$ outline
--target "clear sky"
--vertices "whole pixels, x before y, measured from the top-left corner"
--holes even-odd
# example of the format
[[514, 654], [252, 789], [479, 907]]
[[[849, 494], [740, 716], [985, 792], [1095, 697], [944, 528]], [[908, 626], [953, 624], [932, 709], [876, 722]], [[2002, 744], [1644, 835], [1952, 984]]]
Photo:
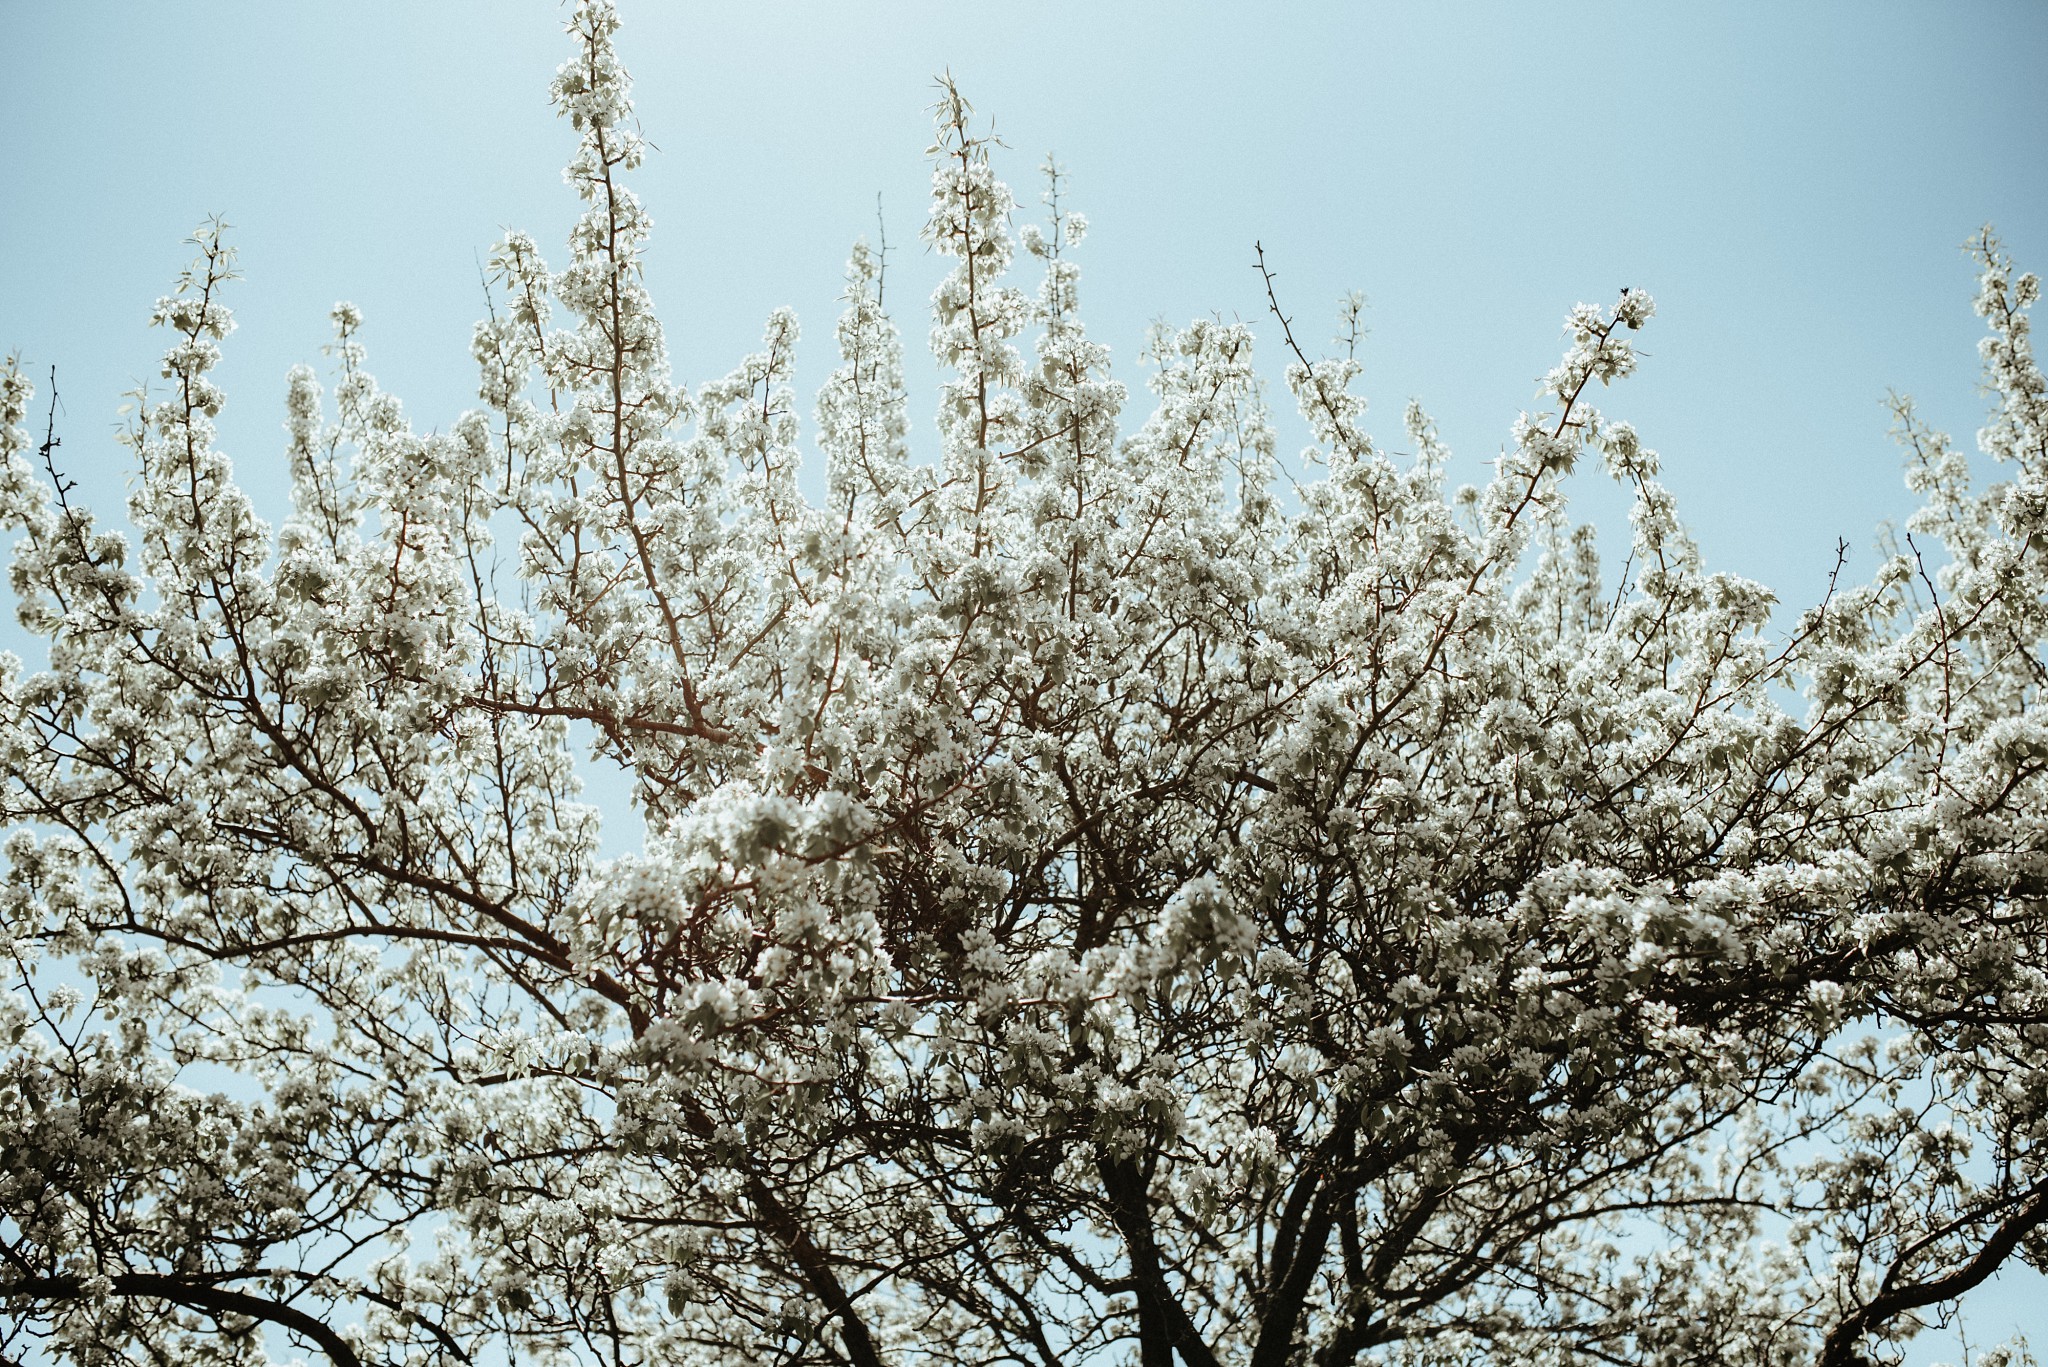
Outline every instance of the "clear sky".
[[[1981, 417], [1966, 236], [1993, 222], [2024, 266], [2048, 272], [2048, 3], [1561, 4], [813, 3], [621, 1], [642, 121], [659, 150], [636, 181], [657, 222], [649, 273], [681, 380], [715, 377], [754, 347], [769, 309], [793, 304], [808, 330], [801, 371], [807, 390], [827, 373], [843, 260], [854, 237], [874, 233], [878, 193], [892, 250], [888, 292], [913, 348], [939, 265], [920, 248], [933, 73], [948, 69], [1010, 147], [998, 167], [1033, 207], [1038, 161], [1056, 151], [1092, 230], [1078, 257], [1088, 326], [1128, 359], [1153, 319], [1266, 316], [1251, 246], [1261, 240], [1306, 337], [1327, 336], [1343, 290], [1368, 294], [1365, 376], [1378, 435], [1397, 449], [1405, 400], [1422, 398], [1475, 483], [1559, 351], [1565, 310], [1639, 285], [1658, 298], [1641, 374], [1597, 401], [1654, 445], [1711, 564], [1770, 583], [1794, 609], [1821, 593], [1839, 535], [1867, 573], [1876, 523], [1909, 512], [1882, 402], [1895, 387], [1968, 446]], [[179, 240], [209, 213], [228, 218], [247, 279], [228, 295], [242, 328], [227, 344], [222, 444], [267, 510], [283, 499], [283, 375], [318, 355], [336, 299], [363, 306], [372, 369], [421, 426], [444, 426], [475, 399], [468, 331], [483, 307], [476, 261], [506, 226], [532, 231], [557, 262], [575, 203], [558, 177], [573, 137], [548, 111], [545, 85], [566, 51], [554, 0], [108, 3], [0, 0], [0, 349], [18, 348], [38, 377], [59, 366], [63, 454], [104, 506], [121, 486], [123, 451], [110, 440], [122, 390], [156, 370], [146, 311], [190, 252]], [[1972, 1301], [1973, 1341], [2026, 1326], [2048, 1346], [2048, 1279], [2020, 1272]], [[1611, 517], [1621, 501], [1587, 480], [1587, 508]], [[914, 402], [930, 412], [931, 373], [913, 368]]]
[[[2048, 268], [2048, 7], [2037, 3], [1453, 6], [1110, 4], [680, 4], [625, 0], [624, 48], [656, 155], [637, 181], [658, 224], [650, 274], [686, 382], [721, 373], [755, 343], [769, 308], [794, 304], [808, 329], [804, 377], [824, 376], [846, 247], [873, 226], [879, 192], [893, 248], [892, 293], [913, 348], [938, 264], [919, 247], [932, 73], [949, 68], [1012, 148], [1003, 165], [1029, 207], [1043, 153], [1056, 150], [1095, 229], [1082, 250], [1084, 317], [1127, 358], [1153, 319], [1265, 315], [1250, 244], [1262, 240], [1310, 337], [1328, 335], [1338, 294], [1357, 287], [1371, 298], [1363, 357], [1378, 430], [1394, 446], [1410, 395], [1434, 410], [1473, 480], [1558, 352], [1565, 309], [1641, 285], [1660, 301], [1641, 375], [1600, 401], [1654, 444], [1712, 562], [1768, 582], [1795, 608], [1819, 594], [1838, 534], [1869, 564], [1873, 526], [1908, 509], [1881, 404], [1888, 386], [1907, 391], [1966, 444], [1979, 421], [1970, 272], [1957, 244], [1993, 221], [2025, 264]], [[242, 327], [228, 347], [224, 444], [259, 496], [282, 496], [282, 375], [293, 360], [318, 360], [330, 304], [347, 297], [365, 308], [373, 369], [422, 425], [443, 425], [474, 399], [467, 332], [482, 306], [475, 257], [508, 225], [557, 248], [574, 206], [557, 176], [571, 137], [546, 108], [545, 85], [564, 49], [554, 0], [153, 5], [0, 1], [6, 192], [0, 199], [0, 345], [60, 369], [72, 461], [106, 466], [119, 391], [155, 370], [145, 311], [187, 254], [179, 239], [209, 212], [231, 221], [248, 280], [229, 295]], [[1619, 508], [1589, 479], [1588, 507]]]

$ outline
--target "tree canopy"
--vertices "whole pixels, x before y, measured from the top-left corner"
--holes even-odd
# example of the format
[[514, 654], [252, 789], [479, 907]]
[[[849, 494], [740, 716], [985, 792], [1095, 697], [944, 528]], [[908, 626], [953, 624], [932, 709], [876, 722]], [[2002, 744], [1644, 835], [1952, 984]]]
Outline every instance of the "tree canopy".
[[[370, 375], [357, 311], [336, 307], [330, 395], [304, 366], [287, 383], [290, 514], [266, 526], [213, 442], [234, 255], [216, 224], [154, 319], [170, 342], [126, 436], [137, 467], [123, 530], [78, 503], [18, 362], [0, 376], [0, 499], [20, 620], [48, 657], [0, 674], [6, 995], [0, 1012], [0, 1351], [11, 1361], [248, 1363], [293, 1343], [345, 1367], [375, 1363], [1327, 1364], [1877, 1363], [2009, 1259], [2048, 1269], [2048, 390], [2029, 344], [2038, 281], [1979, 240], [1991, 485], [1901, 400], [1896, 423], [1922, 503], [1876, 570], [1779, 627], [1766, 588], [1704, 566], [1638, 433], [1593, 402], [1635, 368], [1648, 293], [1571, 311], [1568, 348], [1481, 487], [1449, 488], [1445, 447], [1411, 404], [1404, 453], [1368, 438], [1355, 359], [1303, 351], [1276, 297], [1268, 336], [1314, 448], [1280, 458], [1248, 324], [1206, 320], [1154, 333], [1140, 407], [1080, 320], [1081, 219], [1051, 187], [1044, 226], [1024, 226], [970, 106], [949, 84], [936, 109], [928, 248], [952, 264], [931, 305], [930, 346], [944, 369], [935, 460], [914, 459], [899, 340], [873, 250], [853, 248], [833, 372], [805, 437], [791, 383], [797, 319], [773, 313], [758, 354], [693, 391], [673, 380], [641, 269], [650, 219], [624, 182], [643, 155], [608, 0], [581, 0], [552, 98], [580, 137], [567, 177], [585, 204], [558, 272], [518, 233], [491, 253], [492, 312], [474, 333], [480, 408], [423, 433]], [[1605, 474], [1633, 493], [1628, 560], [1616, 573], [1568, 516], [1568, 481]], [[584, 776], [629, 779], [645, 848], [606, 860]]]

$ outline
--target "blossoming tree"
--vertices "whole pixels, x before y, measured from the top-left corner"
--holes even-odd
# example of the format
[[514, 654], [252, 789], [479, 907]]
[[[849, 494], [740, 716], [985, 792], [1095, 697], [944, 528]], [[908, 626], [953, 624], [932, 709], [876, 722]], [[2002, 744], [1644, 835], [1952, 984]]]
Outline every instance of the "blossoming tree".
[[[1638, 435], [1591, 402], [1632, 370], [1647, 294], [1571, 312], [1569, 349], [1482, 488], [1446, 492], [1446, 452], [1417, 408], [1401, 456], [1367, 438], [1351, 359], [1313, 360], [1275, 327], [1319, 476], [1286, 494], [1247, 326], [1206, 321], [1155, 340], [1143, 416], [1079, 320], [1076, 213], [1024, 230], [964, 99], [940, 100], [927, 246], [953, 264], [932, 302], [931, 346], [944, 369], [936, 462], [911, 459], [899, 344], [872, 253], [854, 248], [834, 372], [815, 404], [823, 501], [805, 499], [788, 312], [735, 371], [689, 392], [672, 380], [639, 268], [649, 220], [621, 180], [641, 158], [607, 0], [582, 0], [553, 98], [581, 136], [568, 176], [586, 203], [560, 272], [517, 234], [493, 252], [494, 312], [474, 335], [482, 408], [424, 435], [369, 375], [355, 310], [337, 307], [331, 403], [309, 369], [289, 377], [290, 516], [262, 523], [213, 442], [232, 257], [216, 229], [154, 318], [172, 340], [129, 438], [138, 467], [124, 534], [93, 520], [37, 441], [20, 367], [0, 379], [1, 493], [20, 617], [48, 658], [0, 677], [6, 998], [0, 1009], [0, 1349], [9, 1361], [252, 1363], [294, 1345], [335, 1362], [1352, 1364], [1876, 1362], [2009, 1259], [2048, 1265], [2048, 656], [2048, 391], [2028, 344], [2037, 282], [1979, 243], [1992, 417], [1981, 444], [2010, 477], [1975, 492], [1964, 456], [1898, 408], [1921, 508], [1880, 570], [1774, 633], [1766, 589], [1704, 568]], [[1615, 575], [1566, 519], [1566, 479], [1590, 464], [1634, 491], [1631, 553]], [[642, 852], [605, 862], [579, 774], [626, 774], [649, 832]]]

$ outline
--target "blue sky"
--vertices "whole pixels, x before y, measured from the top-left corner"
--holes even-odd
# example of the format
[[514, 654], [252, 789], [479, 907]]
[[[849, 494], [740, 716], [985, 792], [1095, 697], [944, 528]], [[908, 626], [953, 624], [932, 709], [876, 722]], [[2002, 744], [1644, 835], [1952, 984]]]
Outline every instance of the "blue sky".
[[[2048, 7], [2035, 4], [1402, 7], [1284, 5], [626, 4], [623, 41], [656, 155], [637, 182], [658, 224], [650, 274], [685, 381], [719, 375], [755, 343], [770, 307], [793, 304], [806, 324], [805, 379], [824, 376], [845, 251], [882, 205], [895, 251], [892, 289], [913, 348], [938, 264], [919, 248], [932, 73], [949, 68], [1012, 149], [1003, 164], [1028, 207], [1043, 153], [1056, 150], [1095, 229], [1081, 253], [1085, 317], [1126, 358], [1153, 319], [1265, 315], [1250, 245], [1262, 239], [1305, 331], [1326, 336], [1342, 290], [1367, 292], [1366, 387], [1390, 445], [1411, 395], [1434, 411], [1474, 480], [1559, 350], [1564, 310], [1635, 284], [1659, 299], [1642, 374], [1601, 401], [1655, 446], [1712, 563], [1771, 583], [1794, 608], [1820, 593], [1836, 536], [1847, 536], [1867, 569], [1873, 526], [1908, 509], [1881, 404], [1888, 386], [1907, 391], [1966, 444], [1979, 421], [1970, 272], [1957, 244], [1992, 221], [2024, 262], [2047, 267]], [[229, 218], [248, 279], [230, 295], [242, 328], [229, 345], [224, 444], [260, 497], [282, 494], [282, 375], [293, 360], [318, 360], [330, 304], [347, 297], [364, 307], [373, 368], [423, 425], [444, 425], [474, 398], [467, 332], [482, 307], [475, 258], [508, 225], [557, 245], [574, 208], [557, 175], [570, 143], [543, 96], [562, 48], [554, 0], [326, 5], [40, 5], [3, 0], [7, 194], [0, 203], [0, 345], [61, 368], [70, 455], [88, 478], [118, 457], [107, 438], [120, 391], [155, 368], [145, 309], [187, 254], [179, 239], [209, 212]], [[1587, 507], [1612, 514], [1620, 502], [1587, 480]]]
[[[1598, 401], [1654, 445], [1711, 564], [1762, 579], [1794, 610], [1820, 595], [1839, 535], [1867, 573], [1874, 526], [1909, 511], [1882, 403], [1896, 387], [1967, 446], [1981, 418], [1966, 236], [1991, 221], [2024, 266], [2048, 270], [2048, 4], [1376, 5], [679, 3], [621, 0], [643, 124], [659, 150], [636, 181], [658, 225], [648, 272], [685, 382], [717, 376], [753, 347], [770, 308], [795, 305], [808, 333], [800, 371], [808, 390], [826, 373], [844, 255], [882, 206], [891, 245], [890, 299], [914, 349], [939, 265], [920, 248], [933, 73], [948, 69], [1010, 147], [998, 164], [1031, 207], [1039, 160], [1054, 150], [1093, 229], [1081, 253], [1084, 318], [1125, 359], [1154, 319], [1266, 316], [1251, 245], [1262, 240], [1303, 333], [1327, 336], [1343, 290], [1370, 297], [1363, 358], [1375, 432], [1397, 449], [1405, 400], [1422, 398], [1475, 482], [1558, 353], [1565, 310], [1640, 285], [1659, 299], [1640, 375]], [[363, 306], [372, 369], [422, 426], [444, 426], [475, 399], [468, 331], [483, 307], [475, 260], [507, 226], [528, 229], [555, 253], [576, 206], [558, 176], [572, 136], [548, 111], [544, 87], [565, 50], [554, 0], [146, 5], [1, 0], [0, 349], [18, 348], [38, 377], [59, 366], [65, 458], [106, 507], [118, 496], [124, 452], [110, 440], [122, 390], [156, 370], [146, 311], [190, 252], [179, 240], [209, 213], [229, 219], [247, 279], [229, 295], [242, 328], [227, 344], [222, 444], [266, 509], [282, 503], [284, 371], [318, 355], [337, 298]], [[1974, 1339], [2022, 1322], [2048, 1344], [2043, 1278], [2025, 1273], [1973, 1302]], [[1611, 518], [1621, 500], [1588, 480], [1585, 507]], [[930, 413], [931, 371], [913, 367], [914, 402]]]

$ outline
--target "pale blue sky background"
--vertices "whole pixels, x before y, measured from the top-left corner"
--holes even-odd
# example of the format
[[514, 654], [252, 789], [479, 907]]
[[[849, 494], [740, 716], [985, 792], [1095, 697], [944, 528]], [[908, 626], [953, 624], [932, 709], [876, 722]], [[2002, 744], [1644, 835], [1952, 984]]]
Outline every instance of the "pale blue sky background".
[[[2048, 270], [2048, 4], [1450, 5], [657, 3], [621, 0], [642, 120], [660, 150], [636, 181], [658, 224], [649, 272], [682, 380], [716, 376], [754, 346], [769, 308], [794, 304], [806, 325], [805, 389], [826, 374], [843, 260], [882, 198], [892, 249], [889, 295], [915, 351], [939, 265], [920, 248], [932, 73], [948, 68], [1013, 149], [999, 165], [1031, 206], [1042, 154], [1055, 149], [1094, 228], [1079, 256], [1089, 326], [1129, 359], [1149, 322], [1217, 312], [1269, 329], [1250, 246], [1261, 238], [1306, 338], [1327, 337], [1342, 290], [1370, 296], [1364, 360], [1376, 432], [1397, 448], [1404, 401], [1422, 397], [1475, 482], [1558, 351], [1567, 307], [1641, 285], [1659, 300], [1642, 374], [1598, 401], [1656, 446], [1710, 562], [1769, 582], [1795, 609], [1820, 594], [1838, 535], [1867, 573], [1874, 525], [1909, 511], [1881, 400], [1894, 386], [1968, 445], [1979, 422], [1971, 272], [1957, 245], [1993, 221], [2024, 265]], [[475, 259], [507, 225], [534, 232], [556, 260], [575, 204], [557, 175], [572, 141], [544, 101], [564, 12], [551, 0], [144, 4], [0, 0], [0, 349], [18, 348], [39, 377], [59, 365], [65, 458], [95, 491], [119, 490], [124, 453], [110, 439], [121, 390], [156, 370], [146, 311], [189, 253], [179, 240], [207, 213], [228, 217], [247, 279], [229, 295], [242, 327], [226, 348], [223, 444], [266, 509], [281, 504], [284, 371], [318, 355], [337, 298], [363, 306], [373, 369], [422, 425], [444, 426], [474, 399], [468, 332], [482, 309]], [[2048, 1345], [2047, 1281], [2027, 1273], [1973, 1303], [1973, 1340], [2023, 1324]], [[920, 413], [931, 411], [930, 370], [913, 368]], [[1589, 483], [1588, 507], [1612, 516], [1621, 504]]]

